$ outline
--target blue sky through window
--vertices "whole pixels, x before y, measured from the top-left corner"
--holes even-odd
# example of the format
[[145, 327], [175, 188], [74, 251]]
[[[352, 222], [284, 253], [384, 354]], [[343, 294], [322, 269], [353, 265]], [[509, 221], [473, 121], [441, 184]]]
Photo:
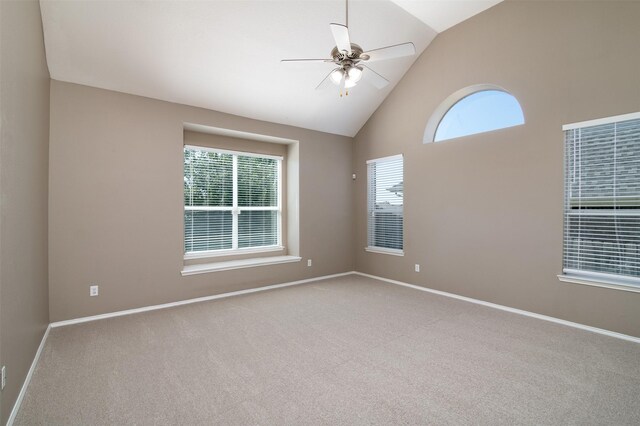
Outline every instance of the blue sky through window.
[[524, 124], [524, 118], [521, 107], [515, 97], [505, 92], [496, 90], [486, 90], [471, 94], [457, 102], [445, 115], [438, 126], [434, 139], [436, 142], [450, 139]]

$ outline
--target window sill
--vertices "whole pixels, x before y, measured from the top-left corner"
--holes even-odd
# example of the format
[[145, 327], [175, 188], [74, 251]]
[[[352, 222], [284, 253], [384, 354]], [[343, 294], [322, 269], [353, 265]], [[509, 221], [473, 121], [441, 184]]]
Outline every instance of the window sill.
[[218, 257], [249, 254], [265, 253], [269, 252], [282, 251], [286, 248], [283, 246], [268, 246], [266, 247], [259, 247], [246, 249], [228, 250], [220, 250], [212, 251], [196, 252], [186, 253], [184, 256], [184, 260], [188, 260], [197, 259]]
[[295, 256], [276, 256], [272, 257], [245, 259], [219, 262], [203, 264], [184, 266], [181, 275], [184, 276], [199, 274], [212, 272], [232, 270], [252, 267], [263, 266], [287, 263], [297, 262], [301, 261], [301, 257]]
[[404, 256], [404, 252], [403, 250], [395, 249], [389, 249], [377, 247], [373, 247], [369, 246], [365, 247], [365, 251], [375, 253], [391, 255], [398, 256]]
[[560, 281], [563, 282], [592, 286], [596, 287], [607, 288], [623, 291], [633, 292], [640, 293], [640, 286], [636, 286], [631, 284], [621, 282], [617, 282], [614, 280], [603, 280], [591, 279], [570, 275], [566, 275], [562, 274], [557, 276]]

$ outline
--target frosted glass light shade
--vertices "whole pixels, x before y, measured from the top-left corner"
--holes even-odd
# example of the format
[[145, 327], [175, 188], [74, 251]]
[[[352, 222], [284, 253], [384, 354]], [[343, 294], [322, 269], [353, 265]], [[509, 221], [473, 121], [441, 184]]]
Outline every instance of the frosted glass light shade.
[[358, 67], [351, 67], [348, 72], [348, 75], [349, 79], [356, 83], [361, 79], [362, 75], [362, 69]]
[[347, 76], [345, 80], [345, 85], [344, 87], [348, 89], [354, 87], [357, 83], [357, 81], [355, 81], [348, 76]]
[[339, 85], [342, 80], [344, 76], [344, 71], [340, 68], [336, 68], [330, 75], [331, 79], [334, 84]]

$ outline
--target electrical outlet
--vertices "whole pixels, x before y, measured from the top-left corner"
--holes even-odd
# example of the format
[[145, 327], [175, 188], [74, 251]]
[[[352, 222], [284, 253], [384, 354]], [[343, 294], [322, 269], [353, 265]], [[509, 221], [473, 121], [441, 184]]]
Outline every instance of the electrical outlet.
[[0, 390], [2, 390], [5, 388], [6, 382], [6, 366], [2, 366], [1, 371], [1, 388]]
[[307, 264], [308, 267], [311, 267], [312, 265], [312, 259], [308, 259]]
[[98, 296], [99, 294], [99, 286], [97, 285], [91, 285], [90, 288], [90, 296]]
[[419, 264], [415, 264], [415, 272], [420, 272], [420, 266]]

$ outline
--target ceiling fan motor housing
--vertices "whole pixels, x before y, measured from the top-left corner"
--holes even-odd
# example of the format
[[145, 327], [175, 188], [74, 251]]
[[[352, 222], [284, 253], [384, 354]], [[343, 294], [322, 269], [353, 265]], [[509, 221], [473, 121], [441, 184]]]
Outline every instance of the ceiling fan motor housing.
[[351, 43], [351, 52], [350, 54], [344, 51], [339, 51], [337, 47], [333, 48], [330, 55], [336, 63], [341, 63], [345, 61], [351, 61], [353, 64], [361, 60], [365, 60], [369, 58], [361, 57], [363, 50], [360, 46], [354, 43]]

